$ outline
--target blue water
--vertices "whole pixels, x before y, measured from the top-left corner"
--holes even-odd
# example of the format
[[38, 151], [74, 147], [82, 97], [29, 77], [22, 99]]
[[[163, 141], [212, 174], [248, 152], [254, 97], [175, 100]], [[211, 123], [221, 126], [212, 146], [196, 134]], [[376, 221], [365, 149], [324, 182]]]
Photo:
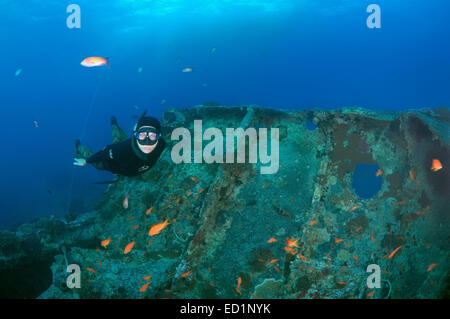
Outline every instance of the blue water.
[[[100, 197], [106, 186], [92, 185], [94, 181], [111, 179], [111, 175], [88, 167], [72, 166], [73, 143], [76, 138], [96, 150], [111, 142], [109, 118], [113, 114], [128, 133], [135, 121], [130, 117], [145, 109], [159, 118], [167, 107], [185, 108], [210, 100], [226, 105], [251, 104], [280, 108], [333, 108], [356, 105], [376, 109], [401, 109], [450, 105], [450, 48], [448, 15], [450, 4], [447, 0], [377, 0], [382, 10], [382, 29], [367, 29], [366, 6], [376, 1], [336, 0], [309, 1], [303, 0], [202, 0], [117, 0], [103, 1], [85, 0], [61, 1], [57, 0], [27, 1], [0, 0], [0, 129], [3, 149], [0, 159], [1, 188], [0, 229], [41, 216], [53, 214], [61, 217], [70, 208], [80, 212], [89, 209]], [[81, 7], [81, 29], [69, 29], [66, 25], [66, 8], [72, 2]], [[110, 57], [111, 68], [83, 68], [79, 63], [87, 56]], [[181, 73], [183, 67], [193, 67], [194, 73]], [[39, 120], [39, 128], [34, 128], [33, 119]]]

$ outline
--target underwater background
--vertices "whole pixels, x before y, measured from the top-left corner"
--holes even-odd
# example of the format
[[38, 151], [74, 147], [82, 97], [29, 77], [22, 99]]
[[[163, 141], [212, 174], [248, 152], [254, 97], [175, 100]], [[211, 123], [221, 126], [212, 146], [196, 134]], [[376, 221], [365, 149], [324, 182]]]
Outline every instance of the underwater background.
[[[1, 131], [3, 138], [3, 151], [0, 160], [1, 177], [0, 228], [8, 228], [39, 216], [64, 214], [69, 208], [78, 213], [88, 210], [104, 191], [104, 187], [92, 183], [110, 178], [110, 174], [98, 171], [91, 167], [81, 168], [73, 167], [74, 140], [79, 138], [94, 151], [111, 142], [109, 119], [114, 114], [123, 129], [129, 134], [136, 120], [131, 117], [147, 109], [150, 115], [160, 117], [167, 107], [184, 108], [214, 100], [224, 105], [254, 104], [281, 109], [298, 109], [316, 107], [327, 109], [354, 105], [375, 109], [406, 109], [447, 105], [450, 99], [449, 80], [450, 69], [447, 13], [450, 6], [446, 0], [419, 1], [415, 0], [377, 1], [382, 8], [382, 29], [369, 29], [366, 25], [368, 1], [247, 0], [225, 1], [178, 0], [156, 1], [76, 1], [81, 9], [81, 29], [68, 29], [66, 7], [73, 2], [55, 1], [1, 1], [0, 16], [0, 57], [3, 62], [0, 66]], [[84, 68], [79, 63], [87, 56], [109, 56], [111, 68]], [[194, 73], [181, 73], [183, 67], [193, 67]], [[39, 129], [34, 128], [33, 120], [39, 121]]]
[[[371, 228], [383, 202], [392, 209], [392, 220], [387, 217], [378, 227], [385, 258], [398, 247], [401, 253], [410, 222], [434, 209], [439, 214], [421, 228], [438, 236], [425, 242], [448, 244], [448, 217], [444, 214], [450, 187], [447, 166], [448, 156], [448, 107], [450, 100], [449, 2], [445, 0], [111, 0], [111, 1], [29, 1], [0, 0], [0, 135], [3, 137], [3, 150], [0, 157], [0, 230], [9, 230], [0, 236], [0, 253], [11, 256], [23, 244], [28, 252], [36, 249], [35, 239], [26, 236], [48, 232], [40, 239], [41, 279], [31, 276], [32, 291], [26, 283], [9, 282], [13, 268], [0, 272], [1, 297], [42, 298], [141, 298], [138, 288], [113, 284], [117, 278], [106, 277], [112, 285], [76, 295], [57, 289], [56, 279], [63, 281], [66, 250], [73, 244], [70, 260], [100, 263], [94, 251], [107, 236], [122, 249], [132, 239], [126, 237], [138, 229], [136, 208], [145, 211], [153, 204], [158, 214], [166, 211], [177, 219], [181, 209], [169, 206], [183, 197], [176, 192], [192, 188], [193, 196], [205, 201], [202, 208], [214, 207], [214, 226], [209, 226], [199, 211], [183, 217], [203, 226], [177, 226], [168, 236], [175, 236], [174, 243], [190, 243], [181, 256], [169, 238], [150, 247], [158, 251], [150, 253], [147, 249], [138, 259], [125, 262], [140, 268], [145, 254], [157, 254], [160, 261], [153, 273], [155, 287], [146, 297], [202, 298], [240, 297], [232, 286], [216, 292], [207, 290], [226, 282], [229, 276], [241, 278], [245, 297], [253, 297], [254, 286], [265, 298], [326, 297], [328, 283], [312, 292], [311, 283], [320, 279], [306, 274], [293, 279], [288, 266], [271, 269], [275, 275], [281, 272], [292, 287], [280, 293], [278, 280], [252, 282], [255, 273], [263, 272], [258, 262], [280, 258], [267, 248], [253, 247], [253, 239], [265, 243], [271, 236], [301, 238], [302, 247], [311, 247], [300, 256], [311, 261], [315, 252], [324, 250], [329, 241], [337, 245], [343, 232], [358, 242], [357, 233], [373, 236]], [[94, 183], [112, 180], [115, 176], [88, 165], [85, 168], [73, 165], [75, 139], [96, 151], [111, 143], [110, 116], [116, 116], [120, 126], [129, 136], [137, 118], [143, 111], [162, 120], [166, 130], [185, 125], [189, 128], [194, 119], [203, 118], [207, 126], [238, 127], [246, 113], [239, 107], [255, 106], [256, 116], [248, 123], [256, 127], [279, 127], [285, 146], [279, 154], [283, 163], [278, 176], [254, 177], [251, 168], [176, 168], [166, 155], [142, 180], [153, 181], [147, 190], [140, 179], [108, 186]], [[445, 248], [437, 246], [420, 270], [404, 267], [400, 275], [441, 265], [434, 280], [417, 275], [417, 282], [427, 282], [426, 291], [406, 279], [393, 288], [394, 298], [441, 297], [448, 291]], [[250, 244], [245, 255], [233, 240], [241, 231], [233, 227], [229, 211], [269, 207], [281, 216], [281, 221], [265, 215], [261, 220], [273, 226], [272, 235], [255, 225], [254, 232], [241, 240]], [[221, 256], [248, 256], [251, 271], [241, 273], [228, 264], [230, 260], [218, 260], [224, 267], [222, 274], [212, 283], [207, 275], [193, 280], [194, 269], [211, 272], [207, 264], [214, 253]], [[346, 227], [332, 230], [325, 227], [307, 239], [292, 234], [321, 215], [319, 223], [340, 223]], [[381, 7], [381, 29], [368, 29], [366, 6], [374, 2]], [[66, 25], [68, 4], [74, 3], [81, 7], [81, 29], [70, 29]], [[88, 56], [109, 57], [110, 67], [86, 68], [79, 64]], [[338, 273], [351, 262], [373, 258], [340, 250]], [[364, 207], [368, 218], [334, 219], [321, 213], [352, 212]], [[123, 195], [135, 192], [145, 197], [137, 207], [130, 198], [130, 211], [121, 211]], [[429, 161], [439, 157], [444, 167], [437, 175], [430, 176]], [[402, 203], [404, 190], [418, 196], [409, 210]], [[328, 293], [331, 298], [359, 297], [371, 292]], [[131, 280], [132, 274], [112, 263], [113, 275]], [[70, 224], [77, 217], [85, 235], [74, 234]], [[256, 222], [244, 216], [234, 218], [240, 226]], [[306, 186], [304, 197], [286, 184]], [[141, 224], [141, 229], [166, 218], [162, 215]], [[324, 173], [320, 155], [328, 154], [330, 161]], [[47, 249], [56, 242], [59, 259], [52, 263], [55, 252]], [[391, 296], [391, 286], [374, 296]], [[357, 203], [345, 187], [354, 190], [361, 201]], [[21, 278], [29, 278], [30, 268], [22, 268]], [[253, 187], [277, 188], [270, 194]], [[377, 194], [381, 202], [364, 202]], [[312, 272], [286, 257], [286, 262]], [[411, 183], [420, 183], [420, 191], [411, 189]], [[131, 230], [118, 226], [132, 221]], [[103, 256], [113, 260], [123, 257], [114, 255]], [[209, 288], [197, 288], [203, 280]], [[339, 288], [349, 283], [339, 279]], [[385, 138], [398, 148], [387, 146]], [[53, 222], [65, 219], [65, 226]], [[366, 253], [367, 247], [362, 245], [357, 248]], [[347, 172], [356, 172], [352, 181]], [[421, 256], [417, 250], [408, 256]], [[436, 113], [417, 109], [440, 110]], [[259, 194], [259, 198], [242, 194]]]

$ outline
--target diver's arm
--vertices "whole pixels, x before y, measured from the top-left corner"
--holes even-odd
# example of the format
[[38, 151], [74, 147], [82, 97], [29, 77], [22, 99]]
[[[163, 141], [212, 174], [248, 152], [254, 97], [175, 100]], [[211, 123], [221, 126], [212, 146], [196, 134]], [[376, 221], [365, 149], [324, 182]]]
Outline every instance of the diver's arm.
[[99, 151], [96, 153], [87, 158], [86, 157], [86, 162], [90, 164], [96, 163], [99, 162], [108, 162], [106, 161], [110, 160], [110, 152], [108, 149], [104, 149], [100, 151]]

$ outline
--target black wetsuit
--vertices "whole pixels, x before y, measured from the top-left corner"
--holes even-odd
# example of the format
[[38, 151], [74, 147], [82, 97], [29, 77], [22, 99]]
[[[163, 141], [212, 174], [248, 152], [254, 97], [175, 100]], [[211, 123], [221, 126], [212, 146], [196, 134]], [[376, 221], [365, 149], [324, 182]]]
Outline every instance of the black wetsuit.
[[166, 143], [164, 139], [160, 138], [156, 147], [151, 153], [147, 154], [142, 153], [136, 144], [136, 140], [134, 139], [128, 139], [124, 141], [106, 146], [105, 148], [86, 159], [86, 162], [91, 164], [101, 162], [102, 169], [107, 170], [117, 175], [130, 176], [134, 176], [149, 170], [156, 163], [165, 147]]

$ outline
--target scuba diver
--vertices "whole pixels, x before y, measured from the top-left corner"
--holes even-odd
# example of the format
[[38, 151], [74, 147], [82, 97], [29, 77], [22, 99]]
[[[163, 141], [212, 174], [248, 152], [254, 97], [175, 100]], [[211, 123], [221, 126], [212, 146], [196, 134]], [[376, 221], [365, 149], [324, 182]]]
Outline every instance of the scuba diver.
[[[79, 139], [75, 141], [75, 154], [74, 165], [83, 166], [87, 164], [91, 164], [98, 169], [109, 171], [119, 176], [135, 176], [148, 170], [155, 164], [165, 148], [166, 143], [161, 136], [161, 124], [155, 117], [145, 117], [146, 112], [145, 110], [134, 127], [132, 137], [128, 138], [124, 131], [120, 128], [115, 117], [111, 117], [112, 138], [113, 144], [107, 146], [95, 154], [87, 147], [81, 144]], [[107, 184], [113, 182], [102, 182]], [[118, 180], [112, 181], [117, 183]]]

